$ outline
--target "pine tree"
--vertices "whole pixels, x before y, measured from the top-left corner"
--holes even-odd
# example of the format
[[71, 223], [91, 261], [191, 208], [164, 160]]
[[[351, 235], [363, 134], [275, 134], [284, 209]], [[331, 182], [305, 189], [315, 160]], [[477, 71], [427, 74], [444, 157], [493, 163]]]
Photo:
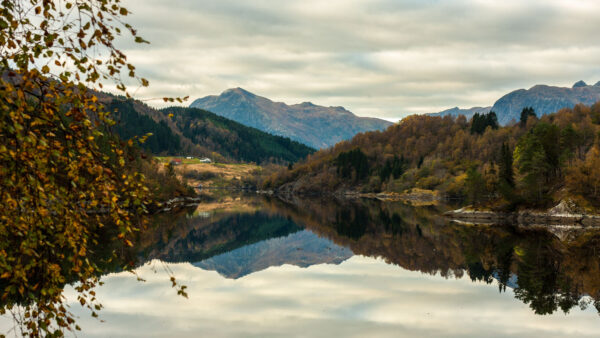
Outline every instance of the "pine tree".
[[500, 166], [499, 175], [500, 181], [507, 184], [510, 187], [514, 188], [515, 184], [514, 178], [513, 163], [513, 155], [507, 143], [502, 143], [501, 150], [499, 162], [499, 168]]
[[520, 117], [520, 125], [521, 127], [525, 127], [530, 116], [536, 117], [537, 116], [533, 107], [524, 107], [522, 111]]

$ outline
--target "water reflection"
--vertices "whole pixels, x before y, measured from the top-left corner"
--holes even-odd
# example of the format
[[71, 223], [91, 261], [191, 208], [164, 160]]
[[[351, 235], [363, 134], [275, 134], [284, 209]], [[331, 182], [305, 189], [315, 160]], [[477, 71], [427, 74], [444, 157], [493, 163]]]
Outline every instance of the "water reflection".
[[[106, 285], [99, 290], [99, 298], [106, 307], [102, 312], [105, 323], [95, 322], [82, 310], [84, 336], [196, 336], [212, 332], [224, 336], [330, 336], [335, 335], [366, 336], [525, 336], [594, 336], [600, 328], [600, 232], [589, 229], [478, 225], [451, 222], [442, 216], [445, 206], [414, 207], [400, 203], [387, 203], [375, 200], [295, 199], [249, 196], [238, 196], [204, 204], [197, 209], [156, 216], [147, 231], [140, 235], [133, 252], [124, 252], [123, 259], [137, 261], [139, 276], [148, 281], [142, 284], [128, 273], [114, 273], [104, 277]], [[164, 262], [189, 289], [190, 300], [176, 297], [161, 269]]]
[[400, 203], [387, 203], [375, 200], [291, 199], [247, 197], [239, 200], [247, 208], [180, 215], [174, 222], [172, 214], [156, 220], [156, 230], [140, 240], [140, 262], [153, 259], [169, 262], [191, 262], [197, 267], [217, 271], [227, 278], [238, 278], [269, 267], [290, 264], [303, 267], [323, 263], [339, 264], [353, 254], [381, 258], [386, 262], [410, 270], [450, 277], [460, 277], [465, 274], [473, 281], [479, 281], [489, 284], [496, 282], [500, 291], [514, 289], [515, 297], [530, 306], [536, 314], [551, 314], [559, 310], [567, 313], [574, 307], [600, 307], [600, 232], [594, 230], [516, 226], [476, 225], [452, 222], [442, 216], [445, 207], [414, 207]]
[[573, 228], [570, 232], [561, 227], [559, 237], [550, 229], [543, 227], [525, 227], [505, 225], [473, 225], [451, 222], [441, 215], [443, 207], [414, 208], [400, 203], [386, 203], [375, 201], [332, 201], [298, 200], [282, 201], [278, 199], [269, 199], [268, 204], [316, 233], [329, 238], [339, 245], [347, 246], [356, 254], [373, 257], [381, 257], [387, 262], [410, 270], [445, 276], [461, 276], [466, 273], [472, 281], [481, 281], [489, 284], [497, 280], [500, 292], [513, 287], [516, 298], [529, 305], [536, 314], [550, 314], [558, 310], [568, 313], [573, 307], [585, 308], [590, 305], [600, 309], [600, 232], [592, 229]]
[[352, 251], [347, 248], [339, 246], [326, 239], [322, 238], [307, 230], [302, 230], [286, 236], [266, 240], [253, 244], [247, 245], [229, 252], [192, 264], [205, 270], [213, 270], [227, 278], [237, 279], [252, 273], [266, 269], [273, 266], [279, 266], [287, 264], [305, 268], [316, 264], [339, 264], [352, 256]]

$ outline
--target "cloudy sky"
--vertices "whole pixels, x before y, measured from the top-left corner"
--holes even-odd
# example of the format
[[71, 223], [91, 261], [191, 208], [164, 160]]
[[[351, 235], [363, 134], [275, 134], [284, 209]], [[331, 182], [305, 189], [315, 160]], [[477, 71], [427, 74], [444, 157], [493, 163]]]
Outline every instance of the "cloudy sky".
[[[456, 106], [465, 107], [489, 105], [508, 91], [541, 83], [568, 86], [581, 79], [592, 84], [600, 80], [600, 1], [594, 0], [338, 0], [268, 0], [124, 0], [133, 13], [129, 20], [151, 44], [141, 47], [124, 41], [121, 46], [142, 75], [151, 81], [151, 88], [137, 91], [137, 98], [189, 95], [191, 99], [219, 93], [230, 87], [240, 87], [274, 100], [289, 103], [308, 101], [323, 105], [343, 106], [361, 116], [374, 116], [394, 120], [411, 113], [433, 112]], [[160, 106], [160, 101], [150, 101], [151, 105]]]

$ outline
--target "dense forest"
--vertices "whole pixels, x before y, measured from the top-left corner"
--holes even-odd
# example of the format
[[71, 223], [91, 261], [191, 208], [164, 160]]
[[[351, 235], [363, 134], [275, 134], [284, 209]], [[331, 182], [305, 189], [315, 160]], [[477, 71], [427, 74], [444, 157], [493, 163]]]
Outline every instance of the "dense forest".
[[193, 143], [220, 154], [226, 158], [244, 162], [253, 162], [258, 164], [267, 163], [275, 163], [286, 164], [295, 162], [314, 152], [314, 149], [285, 137], [277, 136], [263, 132], [257, 129], [249, 127], [207, 111], [196, 108], [171, 107], [160, 111], [166, 116], [170, 116], [175, 126], [185, 138], [189, 139]]
[[165, 120], [156, 122], [152, 117], [141, 114], [136, 110], [133, 102], [129, 100], [114, 99], [107, 106], [108, 110], [116, 112], [114, 118], [117, 122], [111, 129], [122, 139], [128, 140], [137, 137], [142, 137], [150, 132], [152, 136], [147, 138], [145, 142], [141, 144], [142, 148], [154, 154], [182, 154], [184, 150], [179, 136], [173, 132]]
[[495, 113], [478, 114], [468, 121], [464, 116], [450, 117], [419, 115], [410, 116], [383, 132], [362, 133], [349, 140], [311, 155], [303, 162], [275, 174], [263, 183], [266, 188], [309, 194], [334, 193], [348, 191], [373, 192], [401, 192], [414, 187], [437, 190], [446, 196], [505, 209], [522, 207], [546, 207], [566, 198], [576, 201], [579, 206], [591, 209], [600, 207], [600, 102], [591, 107], [580, 105], [538, 118], [532, 108], [525, 106], [519, 122], [505, 127], [499, 127]]

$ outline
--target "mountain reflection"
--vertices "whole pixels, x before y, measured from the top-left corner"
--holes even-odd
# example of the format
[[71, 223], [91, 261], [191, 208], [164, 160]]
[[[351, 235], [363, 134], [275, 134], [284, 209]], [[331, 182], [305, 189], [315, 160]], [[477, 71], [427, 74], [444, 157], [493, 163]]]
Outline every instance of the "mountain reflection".
[[306, 267], [317, 264], [339, 264], [352, 256], [352, 251], [334, 244], [328, 240], [320, 237], [309, 231], [305, 230], [296, 232], [285, 237], [273, 238], [239, 248], [234, 250], [193, 264], [205, 270], [215, 270], [225, 277], [237, 279], [254, 272], [260, 271], [272, 266], [279, 266], [285, 264], [295, 265], [301, 267]]
[[227, 278], [238, 278], [269, 267], [290, 264], [302, 267], [323, 263], [338, 264], [354, 254], [385, 259], [386, 263], [429, 274], [439, 274], [447, 278], [468, 276], [471, 280], [492, 283], [497, 281], [500, 293], [508, 288], [513, 289], [516, 298], [525, 303], [537, 314], [550, 314], [559, 310], [567, 313], [574, 307], [593, 306], [600, 310], [600, 233], [592, 229], [573, 229], [501, 225], [474, 225], [453, 222], [442, 216], [445, 207], [415, 207], [397, 202], [391, 203], [372, 200], [359, 200], [283, 199], [269, 197], [265, 198], [250, 198], [253, 208], [215, 213], [182, 213], [178, 216], [166, 215], [155, 218], [155, 229], [141, 237], [138, 243], [140, 264], [153, 258], [169, 262], [189, 262], [200, 268], [216, 271]]

